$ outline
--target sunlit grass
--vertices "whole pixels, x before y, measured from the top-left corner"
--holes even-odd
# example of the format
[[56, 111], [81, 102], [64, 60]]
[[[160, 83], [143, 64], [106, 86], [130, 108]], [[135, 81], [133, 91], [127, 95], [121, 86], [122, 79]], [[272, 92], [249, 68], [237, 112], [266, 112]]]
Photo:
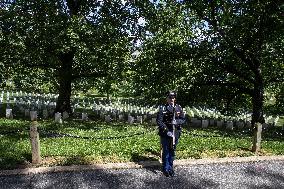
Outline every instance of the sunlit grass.
[[[158, 161], [160, 157], [160, 150], [159, 137], [155, 126], [141, 125], [130, 125], [123, 123], [108, 124], [101, 122], [66, 121], [62, 125], [56, 124], [51, 120], [49, 121], [39, 121], [40, 141], [42, 162], [41, 166], [88, 164], [118, 162], [153, 160]], [[204, 129], [198, 128], [188, 130], [184, 128], [182, 135], [177, 148], [176, 159], [198, 158], [213, 158], [242, 156], [251, 156], [255, 154], [250, 151], [252, 143], [251, 134], [248, 132], [219, 130], [215, 128]], [[14, 120], [0, 119], [0, 169], [8, 169], [31, 166], [31, 147], [29, 137], [29, 130], [30, 122], [22, 120]], [[276, 138], [270, 133], [263, 133], [263, 138], [261, 152], [257, 155], [280, 155], [284, 154], [284, 144], [281, 137]]]

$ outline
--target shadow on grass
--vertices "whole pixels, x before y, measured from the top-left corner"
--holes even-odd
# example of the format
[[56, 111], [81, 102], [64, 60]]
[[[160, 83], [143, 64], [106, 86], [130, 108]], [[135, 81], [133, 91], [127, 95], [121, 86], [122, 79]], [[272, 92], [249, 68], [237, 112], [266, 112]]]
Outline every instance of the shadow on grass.
[[[230, 130], [226, 130], [223, 126], [222, 128], [214, 127], [203, 128], [199, 127], [185, 126], [187, 127], [183, 127], [183, 131], [186, 133], [195, 137], [229, 137], [237, 139], [247, 138], [251, 138], [253, 135], [253, 130], [249, 128]], [[271, 127], [273, 128], [264, 129], [262, 132], [262, 140], [265, 141], [280, 141], [280, 142], [284, 141], [284, 132], [281, 127]], [[196, 134], [191, 131], [197, 131], [197, 132], [201, 131], [205, 131], [208, 133], [204, 134]]]
[[68, 156], [70, 157], [66, 157], [60, 164], [61, 165], [67, 166], [74, 165], [88, 165], [93, 164], [85, 158], [81, 156]]
[[142, 167], [155, 173], [157, 173], [158, 170], [161, 170], [162, 165], [159, 160], [159, 156], [160, 154], [150, 149], [146, 149], [145, 152], [147, 152], [147, 155], [142, 155], [138, 153], [133, 153], [131, 157], [131, 161], [136, 163], [137, 164], [142, 166]]
[[31, 153], [26, 152], [24, 148], [18, 147], [17, 147], [16, 143], [18, 142], [14, 139], [9, 141], [2, 141], [0, 145], [0, 169], [9, 169], [26, 168], [31, 166], [32, 157]]

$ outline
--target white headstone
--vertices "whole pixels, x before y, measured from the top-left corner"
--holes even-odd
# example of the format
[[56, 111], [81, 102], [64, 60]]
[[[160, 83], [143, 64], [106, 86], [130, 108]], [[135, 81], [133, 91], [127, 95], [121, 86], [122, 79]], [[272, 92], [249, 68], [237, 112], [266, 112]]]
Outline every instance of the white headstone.
[[47, 109], [44, 109], [43, 112], [43, 118], [46, 119], [48, 118], [48, 113]]
[[202, 128], [207, 128], [209, 124], [209, 120], [202, 120]]
[[22, 114], [23, 112], [24, 114], [25, 110], [23, 106], [19, 106], [19, 109]]
[[137, 116], [137, 123], [142, 124], [143, 120], [143, 117], [141, 116]]
[[37, 111], [30, 111], [30, 115], [31, 121], [36, 121], [37, 119]]
[[233, 121], [227, 121], [226, 128], [228, 130], [233, 130]]
[[109, 115], [105, 115], [105, 121], [108, 123], [112, 122], [111, 121], [111, 116]]
[[133, 124], [134, 120], [134, 117], [133, 117], [129, 115], [128, 116], [128, 122], [129, 124]]
[[147, 114], [146, 114], [144, 115], [143, 116], [143, 120], [147, 120]]
[[60, 123], [61, 125], [62, 122], [61, 113], [57, 112], [56, 114], [55, 112], [55, 121], [56, 123]]
[[124, 115], [120, 114], [119, 114], [118, 118], [119, 116], [119, 121], [122, 121], [123, 123], [124, 119]]
[[209, 126], [214, 126], [215, 120], [214, 119], [210, 119], [209, 122]]
[[30, 110], [29, 109], [25, 109], [25, 117], [29, 117], [30, 115]]
[[221, 128], [223, 126], [224, 122], [223, 120], [217, 120], [217, 127]]
[[12, 109], [6, 109], [6, 118], [11, 119], [13, 118]]
[[82, 113], [82, 119], [83, 121], [87, 121], [88, 119], [88, 114], [86, 113]]
[[239, 129], [243, 129], [244, 127], [244, 122], [242, 121], [236, 121], [236, 127]]
[[104, 118], [104, 116], [103, 112], [100, 112], [100, 117], [103, 121]]
[[156, 119], [157, 118], [152, 118], [151, 120], [151, 124], [156, 125], [157, 124]]
[[69, 118], [69, 115], [65, 110], [63, 113], [62, 119], [63, 118], [64, 121], [66, 119]]

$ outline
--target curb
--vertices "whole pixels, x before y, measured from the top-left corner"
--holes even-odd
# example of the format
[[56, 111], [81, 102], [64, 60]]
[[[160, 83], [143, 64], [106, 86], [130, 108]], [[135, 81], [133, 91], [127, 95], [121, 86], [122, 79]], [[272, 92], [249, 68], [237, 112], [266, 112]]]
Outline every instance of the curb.
[[[99, 170], [106, 169], [132, 169], [143, 168], [156, 167], [161, 166], [161, 162], [157, 161], [145, 161], [141, 162], [115, 163], [97, 164], [91, 165], [84, 165], [62, 166], [46, 167], [28, 168], [24, 169], [4, 170], [0, 170], [0, 176], [19, 175], [39, 174], [44, 173], [62, 172], [77, 171]], [[194, 159], [175, 160], [174, 164], [175, 166], [198, 165], [211, 164], [234, 163], [259, 162], [260, 161], [284, 161], [284, 156], [282, 155], [280, 156], [254, 156], [246, 157], [216, 158]]]

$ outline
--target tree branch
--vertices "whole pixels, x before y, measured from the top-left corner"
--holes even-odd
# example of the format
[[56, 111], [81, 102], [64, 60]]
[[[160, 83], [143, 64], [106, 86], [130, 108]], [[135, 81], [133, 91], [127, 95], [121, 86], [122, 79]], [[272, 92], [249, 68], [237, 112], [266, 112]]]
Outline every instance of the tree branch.
[[218, 28], [218, 23], [215, 17], [215, 11], [214, 11], [216, 7], [213, 3], [215, 1], [210, 1], [211, 15], [213, 18], [212, 20], [209, 18], [203, 15], [201, 11], [195, 10], [198, 16], [202, 19], [206, 21], [213, 27], [215, 32], [219, 33], [219, 34], [225, 41], [228, 46], [245, 64], [249, 66], [250, 70], [252, 70], [254, 74], [258, 74], [257, 68], [253, 63], [253, 61], [247, 58], [246, 57], [244, 52], [234, 46], [234, 44], [229, 40], [225, 34], [225, 31], [219, 27]]
[[72, 77], [73, 80], [80, 78], [97, 78], [109, 76], [108, 75], [106, 72], [97, 73], [99, 72], [95, 72], [93, 73], [83, 73], [73, 74]]
[[271, 78], [265, 82], [268, 83], [283, 83], [284, 82], [284, 78], [282, 77], [283, 78], [276, 77], [272, 77], [274, 78]]
[[[28, 63], [24, 63], [23, 65], [26, 67], [31, 68], [40, 68], [44, 69], [49, 68], [54, 68], [48, 64], [41, 63], [35, 64]], [[23, 64], [21, 63], [14, 63], [6, 66], [10, 67], [14, 67], [16, 68], [20, 65], [21, 65]]]
[[245, 80], [249, 82], [254, 83], [255, 81], [250, 77], [248, 76], [250, 75], [244, 74], [231, 64], [230, 65], [224, 64], [219, 61], [218, 61], [216, 57], [212, 57], [213, 62], [216, 63], [217, 63], [218, 66], [222, 69], [231, 73], [232, 73], [237, 76], [241, 79]]
[[214, 85], [219, 86], [224, 86], [231, 87], [237, 89], [241, 92], [249, 95], [252, 96], [254, 92], [253, 89], [248, 88], [243, 86], [238, 83], [234, 82], [225, 82], [213, 80], [209, 80], [211, 81], [208, 81], [196, 83], [193, 85], [203, 86], [201, 85], [206, 86]]

